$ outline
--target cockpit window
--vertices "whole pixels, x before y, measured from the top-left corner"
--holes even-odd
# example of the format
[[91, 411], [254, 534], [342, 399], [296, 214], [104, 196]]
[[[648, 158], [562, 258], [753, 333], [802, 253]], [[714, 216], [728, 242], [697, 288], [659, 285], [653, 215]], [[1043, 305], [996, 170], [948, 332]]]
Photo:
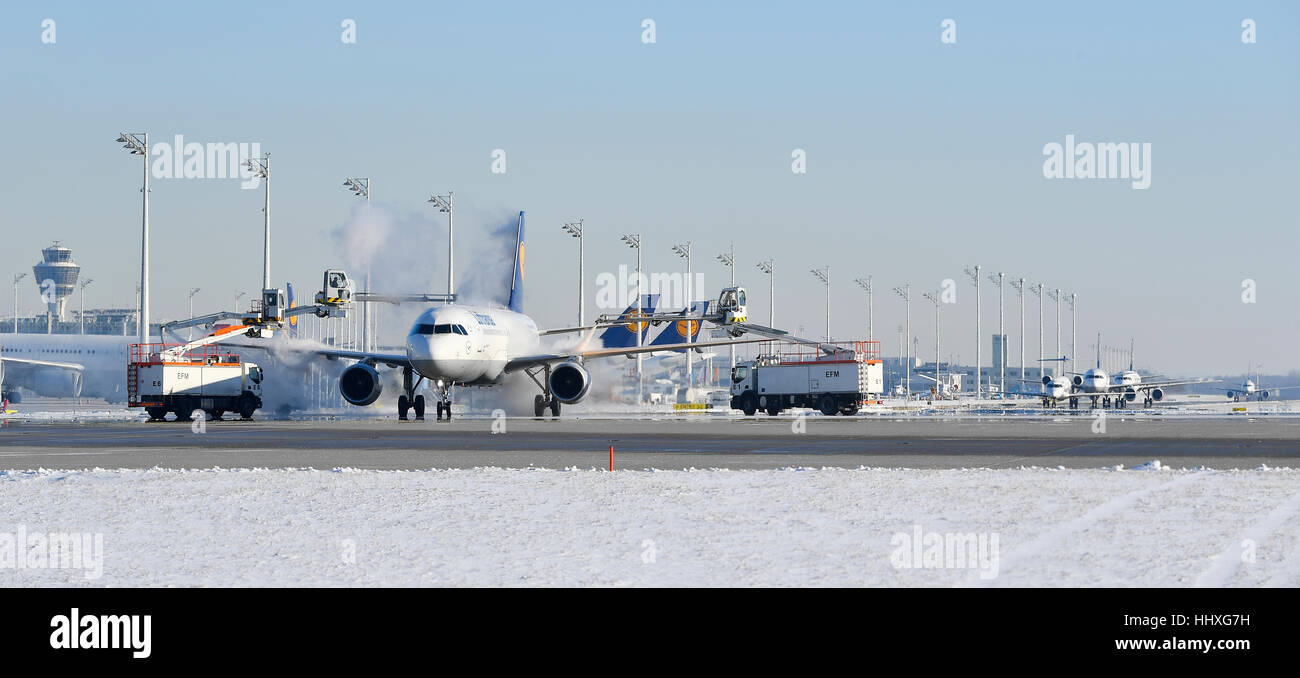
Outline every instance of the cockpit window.
[[452, 326], [453, 332], [456, 334], [468, 336], [467, 329], [462, 325], [457, 324]]
[[416, 333], [423, 335], [432, 335], [434, 332], [434, 325], [430, 324], [418, 324], [416, 328]]
[[452, 324], [437, 324], [434, 328], [434, 334], [448, 334], [453, 333]]

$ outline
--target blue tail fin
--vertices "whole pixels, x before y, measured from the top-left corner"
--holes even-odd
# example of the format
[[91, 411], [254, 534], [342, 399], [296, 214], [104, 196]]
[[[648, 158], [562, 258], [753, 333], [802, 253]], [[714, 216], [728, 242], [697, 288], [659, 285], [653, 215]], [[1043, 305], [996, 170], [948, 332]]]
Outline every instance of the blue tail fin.
[[[607, 348], [629, 348], [637, 345], [636, 323], [628, 323], [615, 325], [604, 330], [599, 336], [603, 346]], [[644, 314], [653, 314], [659, 301], [660, 294], [643, 294], [641, 300], [641, 309]], [[620, 319], [629, 319], [634, 317], [636, 313], [636, 305], [635, 301], [620, 315]], [[642, 323], [643, 344], [648, 343], [649, 323]]]
[[[654, 340], [650, 345], [664, 345], [682, 343], [686, 343], [689, 336], [695, 337], [691, 341], [699, 341], [700, 321], [690, 321], [678, 320], [670, 323]], [[684, 309], [679, 315], [701, 316], [707, 313], [711, 301], [694, 301], [689, 309]], [[677, 352], [685, 352], [686, 349], [678, 349]]]
[[523, 291], [525, 256], [525, 212], [521, 210], [518, 217], [517, 236], [514, 258], [514, 266], [508, 302], [508, 308], [512, 311], [523, 314]]

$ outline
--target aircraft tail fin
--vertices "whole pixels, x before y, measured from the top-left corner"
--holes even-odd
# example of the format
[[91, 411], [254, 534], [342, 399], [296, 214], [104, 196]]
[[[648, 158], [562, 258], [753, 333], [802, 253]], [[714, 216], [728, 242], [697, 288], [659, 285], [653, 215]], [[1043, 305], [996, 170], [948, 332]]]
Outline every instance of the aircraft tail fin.
[[518, 217], [516, 245], [514, 255], [514, 264], [508, 302], [508, 308], [517, 313], [523, 313], [523, 291], [525, 256], [525, 212], [520, 210]]

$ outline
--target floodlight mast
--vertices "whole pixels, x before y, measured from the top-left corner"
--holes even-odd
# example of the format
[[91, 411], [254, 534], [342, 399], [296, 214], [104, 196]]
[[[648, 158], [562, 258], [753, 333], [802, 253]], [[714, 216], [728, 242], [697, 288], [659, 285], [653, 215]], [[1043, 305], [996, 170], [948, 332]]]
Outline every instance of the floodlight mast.
[[1039, 342], [1040, 356], [1039, 360], [1040, 372], [1042, 378], [1045, 367], [1043, 313], [1043, 298], [1044, 284], [1040, 282], [1031, 288], [1031, 292], [1035, 294], [1038, 299], [1038, 314]]
[[1005, 366], [1007, 352], [1005, 344], [1006, 340], [1004, 318], [1004, 286], [1006, 273], [1002, 272], [988, 275], [990, 282], [996, 282], [999, 290], [999, 335], [1000, 339], [999, 354], [996, 358], [1000, 367], [999, 391], [1004, 395], [1006, 390], [1005, 381]]
[[868, 275], [865, 279], [859, 278], [855, 279], [855, 283], [865, 290], [867, 294], [867, 339], [869, 342], [874, 340], [873, 314], [873, 287], [872, 276]]
[[1022, 385], [1025, 378], [1024, 341], [1024, 321], [1025, 299], [1025, 286], [1026, 280], [1022, 277], [1011, 281], [1011, 284], [1018, 294], [1020, 302], [1020, 338], [1019, 342], [1020, 354], [1020, 378]]
[[141, 266], [138, 329], [139, 343], [144, 344], [149, 341], [149, 313], [150, 309], [149, 284], [149, 150], [148, 133], [128, 133], [122, 132], [116, 141], [121, 144], [133, 155], [141, 155], [143, 160], [142, 215]]
[[910, 384], [910, 378], [912, 369], [911, 346], [910, 319], [910, 283], [903, 286], [894, 288], [895, 292], [904, 299], [906, 311], [906, 322], [905, 327], [906, 337], [905, 346], [900, 347], [900, 352], [906, 351], [907, 365], [905, 374], [906, 392], [905, 397], [910, 403], [912, 391]]
[[445, 196], [439, 195], [434, 195], [427, 201], [435, 204], [439, 207], [439, 211], [448, 214], [448, 272], [447, 293], [450, 298], [454, 293], [454, 191], [450, 191]]
[[757, 268], [761, 271], [769, 275], [769, 327], [775, 327], [774, 320], [774, 299], [775, 295], [774, 280], [774, 269], [775, 271], [774, 259], [768, 259], [757, 264]]
[[[372, 322], [378, 317], [374, 314], [370, 303], [364, 303], [360, 305], [361, 337], [362, 350], [368, 351], [372, 350], [371, 339], [373, 335], [372, 328]], [[343, 184], [356, 195], [365, 199], [367, 205], [371, 204], [371, 196], [372, 180], [367, 177], [347, 178]], [[367, 268], [365, 276], [364, 289], [367, 293], [371, 292], [371, 264], [367, 260]], [[355, 323], [353, 329], [355, 336], [356, 328]]]
[[[672, 251], [686, 260], [686, 283], [685, 287], [686, 297], [686, 344], [692, 344], [696, 326], [691, 318], [694, 310], [691, 283], [691, 240], [681, 244], [672, 246]], [[686, 352], [687, 384], [686, 398], [688, 403], [695, 403], [694, 396], [693, 362], [692, 349], [688, 347]]]
[[[718, 255], [716, 259], [730, 268], [730, 286], [735, 288], [735, 266], [734, 243], [731, 243], [727, 252]], [[736, 366], [736, 349], [734, 345], [729, 346], [730, 368], [733, 374]]]
[[85, 335], [85, 288], [93, 282], [93, 279], [85, 279], [80, 282], [81, 302], [80, 325], [80, 334]]
[[935, 374], [935, 386], [937, 393], [941, 394], [940, 351], [940, 310], [942, 305], [941, 298], [942, 292], [937, 291], [923, 293], [923, 296], [934, 303], [936, 311], [936, 351]]
[[816, 277], [824, 283], [826, 295], [826, 327], [825, 336], [828, 344], [832, 341], [830, 329], [830, 264], [821, 269], [811, 269], [810, 272]]
[[979, 398], [982, 391], [982, 348], [981, 337], [982, 333], [981, 320], [982, 316], [981, 301], [980, 276], [981, 266], [975, 265], [972, 267], [968, 267], [964, 270], [971, 279], [976, 291], [976, 383], [975, 398]]
[[263, 290], [271, 289], [271, 261], [269, 199], [270, 154], [266, 153], [261, 159], [249, 158], [245, 163], [249, 170], [255, 175], [265, 180], [264, 227], [264, 263]]
[[[642, 249], [641, 234], [632, 235], [626, 234], [620, 238], [630, 247], [637, 250], [637, 267], [636, 272], [637, 282], [636, 305], [636, 319], [633, 323], [636, 330], [638, 348], [643, 347], [643, 324], [640, 318], [644, 315], [642, 307]], [[636, 356], [637, 389], [636, 398], [636, 403], [639, 407], [643, 401], [643, 385], [642, 354], [638, 352]]]
[[584, 266], [584, 227], [583, 218], [577, 221], [563, 224], [562, 228], [579, 242], [578, 304], [578, 327], [585, 326]]
[[24, 278], [27, 274], [25, 272], [17, 274], [13, 277], [13, 302], [14, 314], [13, 333], [18, 335], [18, 319], [19, 315], [18, 298], [18, 288], [20, 280]]

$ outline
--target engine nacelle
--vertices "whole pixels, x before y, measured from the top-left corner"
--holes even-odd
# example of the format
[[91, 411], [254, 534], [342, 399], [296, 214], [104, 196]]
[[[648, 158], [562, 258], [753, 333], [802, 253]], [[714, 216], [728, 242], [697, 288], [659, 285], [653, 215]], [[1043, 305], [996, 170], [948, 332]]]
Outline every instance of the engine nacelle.
[[587, 395], [591, 382], [589, 372], [579, 363], [570, 361], [563, 363], [552, 369], [548, 384], [553, 396], [563, 404], [573, 404], [581, 401]]
[[80, 396], [82, 388], [82, 375], [80, 371], [52, 368], [41, 368], [32, 376], [32, 390], [38, 395], [48, 397], [72, 398]]
[[1137, 393], [1135, 389], [1129, 387], [1124, 393], [1124, 397], [1126, 401], [1130, 402], [1134, 402], [1137, 397]]
[[1075, 386], [1083, 386], [1083, 380], [1081, 376], [1077, 375], [1074, 376], [1072, 381]]
[[1042, 379], [1042, 384], [1045, 386], [1050, 385], [1053, 379], [1049, 376], [1043, 376]]
[[1226, 396], [1228, 399], [1232, 399], [1236, 396], [1236, 392], [1231, 390], [1227, 391]]
[[1260, 391], [1260, 400], [1265, 400], [1269, 398], [1269, 392], [1265, 390], [1266, 391]]
[[375, 368], [368, 364], [360, 363], [346, 368], [339, 377], [339, 389], [343, 398], [353, 405], [362, 406], [369, 405], [377, 400], [382, 392], [382, 385], [379, 374]]
[[1164, 391], [1159, 388], [1155, 388], [1151, 390], [1151, 397], [1153, 401], [1161, 401], [1164, 397]]

